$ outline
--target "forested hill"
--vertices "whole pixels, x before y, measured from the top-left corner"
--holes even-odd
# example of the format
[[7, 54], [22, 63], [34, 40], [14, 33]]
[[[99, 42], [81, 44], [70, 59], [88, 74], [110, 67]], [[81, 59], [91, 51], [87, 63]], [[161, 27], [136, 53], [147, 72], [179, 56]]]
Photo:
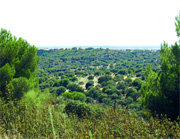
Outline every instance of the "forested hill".
[[[139, 91], [141, 87], [142, 80], [146, 79], [144, 73], [146, 67], [151, 64], [153, 71], [159, 71], [160, 67], [160, 51], [148, 50], [119, 50], [103, 49], [99, 48], [95, 49], [91, 48], [82, 49], [78, 48], [74, 48], [70, 49], [58, 49], [42, 50], [38, 50], [38, 55], [40, 56], [40, 60], [38, 69], [38, 73], [41, 92], [48, 88], [50, 92], [57, 95], [57, 96], [61, 95], [65, 96], [71, 94], [67, 92], [79, 92], [83, 93], [78, 95], [85, 95], [84, 98], [75, 98], [88, 103], [102, 103], [113, 106], [115, 99], [117, 104], [123, 106], [127, 106], [132, 109], [136, 111], [142, 110], [140, 103], [136, 101], [141, 95]], [[77, 93], [73, 94], [77, 96]]]
[[111, 72], [116, 72], [120, 70], [125, 70], [125, 72], [132, 73], [140, 73], [148, 64], [152, 64], [152, 66], [154, 70], [158, 70], [159, 69], [160, 61], [160, 51], [150, 50], [114, 50], [98, 48], [97, 49], [89, 48], [83, 49], [73, 48], [71, 49], [58, 49], [42, 50], [38, 50], [38, 55], [40, 55], [39, 69], [44, 70], [49, 73], [57, 73], [61, 72], [65, 73], [72, 72], [72, 71], [78, 74], [79, 73], [83, 71], [85, 71], [85, 73], [90, 74], [93, 72], [102, 72], [108, 70], [113, 71]]

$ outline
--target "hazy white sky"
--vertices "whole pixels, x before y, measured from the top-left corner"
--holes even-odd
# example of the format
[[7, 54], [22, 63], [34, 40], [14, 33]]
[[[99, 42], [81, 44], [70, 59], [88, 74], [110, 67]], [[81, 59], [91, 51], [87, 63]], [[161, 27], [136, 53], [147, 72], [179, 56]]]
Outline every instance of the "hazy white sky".
[[15, 36], [23, 38], [33, 45], [40, 46], [101, 46], [105, 45], [122, 46], [152, 46], [159, 46], [164, 40], [169, 43], [173, 43], [177, 40], [176, 36], [174, 23], [175, 19], [180, 10], [180, 0], [0, 0], [0, 28], [4, 28], [10, 31]]

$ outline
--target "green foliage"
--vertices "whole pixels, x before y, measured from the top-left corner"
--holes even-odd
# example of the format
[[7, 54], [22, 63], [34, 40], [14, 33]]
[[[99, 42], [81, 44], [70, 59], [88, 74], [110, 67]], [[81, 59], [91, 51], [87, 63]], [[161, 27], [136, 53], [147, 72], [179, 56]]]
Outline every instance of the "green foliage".
[[98, 88], [96, 87], [91, 87], [89, 91], [87, 92], [87, 96], [91, 97], [95, 99], [98, 99], [100, 94], [103, 92]]
[[94, 101], [94, 99], [90, 97], [86, 97], [86, 103], [93, 103]]
[[79, 49], [75, 51], [73, 51], [70, 49], [66, 49], [44, 50], [38, 50], [38, 55], [42, 56], [41, 57], [41, 60], [39, 65], [39, 69], [43, 69], [48, 74], [54, 75], [57, 76], [67, 75], [68, 79], [70, 74], [72, 78], [74, 75], [79, 76], [88, 76], [86, 75], [95, 76], [101, 76], [105, 73], [112, 74], [112, 73], [116, 74], [121, 70], [126, 72], [121, 75], [126, 74], [138, 74], [142, 76], [141, 72], [136, 72], [136, 69], [140, 71], [139, 69], [144, 69], [147, 65], [151, 63], [153, 65], [153, 69], [155, 68], [159, 69], [158, 65], [160, 64], [160, 56], [159, 51], [143, 50], [108, 50], [102, 49], [96, 48], [98, 49], [90, 49], [92, 50], [86, 49]]
[[[161, 119], [151, 117], [149, 112], [142, 110], [139, 102], [135, 101], [140, 95], [138, 90], [141, 86], [142, 80], [146, 74], [146, 78], [142, 85], [141, 92], [142, 96], [140, 99], [146, 107], [159, 114], [166, 114], [172, 118], [177, 117], [179, 106], [179, 92], [180, 82], [179, 84], [180, 74], [179, 68], [180, 62], [180, 42], [175, 43], [170, 49], [164, 42], [161, 51], [161, 71], [159, 68], [160, 61], [159, 56], [160, 51], [138, 50], [125, 50], [95, 49], [91, 48], [83, 49], [74, 48], [70, 49], [50, 50], [49, 51], [43, 50], [38, 51], [41, 56], [41, 61], [39, 65], [38, 75], [40, 78], [40, 88], [45, 92], [34, 91], [38, 86], [38, 81], [35, 76], [38, 59], [36, 55], [36, 48], [20, 38], [18, 40], [5, 30], [1, 30], [0, 35], [0, 115], [0, 138], [93, 138], [180, 138], [180, 124], [178, 120], [173, 122], [165, 117], [161, 117]], [[76, 82], [79, 77], [84, 77], [87, 90], [83, 90]], [[180, 17], [176, 17], [176, 26], [177, 36], [179, 36], [180, 24]], [[119, 105], [115, 110], [106, 105], [115, 106], [116, 103], [128, 109], [122, 109]], [[143, 70], [149, 63], [153, 64], [151, 68], [147, 68], [145, 73]], [[136, 115], [139, 113], [145, 117], [145, 119]], [[61, 95], [64, 97], [55, 97], [55, 94]], [[65, 92], [66, 88], [73, 92]], [[139, 77], [133, 81], [133, 77]], [[8, 102], [3, 100], [8, 98]], [[103, 103], [105, 104], [98, 104], [98, 102]], [[137, 113], [131, 112], [136, 111]]]
[[126, 87], [126, 85], [124, 81], [120, 81], [119, 83], [118, 81], [117, 88], [118, 89], [125, 89]]
[[78, 78], [74, 76], [74, 77], [71, 78], [72, 83], [73, 82], [78, 81]]
[[81, 103], [76, 101], [72, 101], [68, 103], [65, 107], [64, 111], [68, 114], [74, 114], [76, 115], [80, 118], [88, 118], [86, 117], [90, 118], [93, 114], [93, 111], [91, 107], [88, 105], [84, 103]]
[[[28, 93], [29, 95], [25, 97], [30, 98], [20, 102], [9, 101], [9, 103], [6, 103], [0, 99], [0, 126], [0, 137], [3, 138], [52, 138], [56, 136], [58, 138], [123, 138], [180, 138], [180, 122], [173, 122], [166, 118], [165, 117], [160, 120], [160, 119], [149, 116], [144, 119], [129, 111], [118, 107], [115, 112], [112, 108], [104, 105], [100, 105], [94, 104], [89, 105], [82, 103], [75, 102], [69, 103], [65, 105], [61, 104], [58, 106], [53, 106], [49, 105], [53, 100], [48, 99], [53, 94], [45, 94], [41, 96], [43, 98], [44, 95], [47, 101], [38, 105], [32, 105], [33, 103], [38, 104], [34, 101], [42, 102], [42, 98], [38, 100], [37, 92], [32, 93]], [[69, 113], [69, 116], [62, 111]], [[62, 99], [58, 101], [62, 103]], [[53, 124], [53, 131], [52, 128], [52, 122]]]
[[34, 88], [33, 87], [33, 86], [27, 78], [23, 77], [18, 77], [20, 78], [16, 78], [12, 79], [8, 85], [9, 89], [11, 90], [10, 93], [10, 97], [11, 95], [10, 99], [12, 100], [16, 99], [20, 99], [23, 95], [24, 93]]
[[83, 102], [87, 101], [86, 100], [86, 95], [81, 92], [77, 92], [73, 91], [75, 92], [66, 92], [61, 95], [65, 98], [66, 98], [74, 100], [79, 100]]
[[[38, 75], [43, 82], [40, 83], [40, 89], [43, 91], [46, 87], [52, 92], [56, 92], [58, 87], [63, 86], [67, 88], [71, 92], [75, 91], [79, 92], [83, 92], [88, 97], [94, 99], [93, 103], [103, 103], [102, 99], [109, 105], [113, 106], [113, 99], [118, 96], [117, 100], [120, 100], [122, 98], [126, 99], [127, 97], [124, 93], [125, 90], [130, 87], [134, 87], [138, 90], [140, 85], [132, 84], [133, 82], [132, 77], [136, 77], [143, 78], [144, 74], [143, 70], [150, 62], [153, 66], [153, 70], [159, 71], [160, 59], [160, 51], [148, 50], [120, 50], [102, 49], [96, 48], [98, 49], [79, 49], [75, 50], [67, 49], [41, 50], [37, 52], [41, 56], [41, 60], [39, 66], [40, 71]], [[139, 96], [138, 92], [131, 94], [131, 96], [136, 104], [136, 100]], [[66, 83], [66, 85], [62, 83], [64, 79], [71, 81], [71, 83]], [[72, 82], [72, 77], [76, 77], [80, 80]], [[108, 89], [114, 90], [107, 94], [104, 92]], [[48, 79], [44, 80], [44, 76], [48, 77]], [[94, 81], [94, 86], [90, 81]], [[124, 72], [123, 74], [118, 73]], [[126, 76], [123, 75], [124, 73]]]
[[133, 81], [132, 85], [137, 88], [138, 91], [141, 87], [142, 82], [141, 79], [137, 78]]
[[54, 99], [55, 99], [55, 95], [52, 94], [47, 91], [42, 93], [43, 92], [37, 92], [33, 90], [31, 90], [26, 93], [24, 95], [22, 99], [22, 101], [24, 104], [25, 105], [31, 107], [36, 107], [37, 109], [42, 108], [49, 104], [51, 104]]
[[116, 83], [112, 80], [107, 80], [109, 81], [105, 81], [101, 84], [103, 88], [104, 87], [109, 87], [107, 86], [113, 87], [111, 86], [116, 87]]
[[90, 89], [89, 88], [94, 86], [94, 81], [90, 81], [86, 83], [86, 89]]
[[[11, 33], [4, 29], [1, 29], [0, 34], [0, 79], [1, 77], [0, 84], [0, 96], [5, 98], [3, 99], [10, 99], [12, 100], [16, 98], [16, 99], [20, 99], [20, 97], [22, 97], [24, 92], [22, 91], [27, 91], [30, 89], [39, 87], [38, 86], [38, 82], [36, 76], [36, 69], [39, 59], [37, 55], [37, 49], [29, 44], [21, 38], [17, 39], [17, 38], [12, 36]], [[10, 97], [10, 94], [12, 98], [8, 98]]]
[[121, 70], [120, 69], [118, 73], [120, 74], [125, 75], [127, 74], [127, 70], [126, 69], [122, 69]]
[[83, 88], [82, 88], [78, 85], [74, 83], [69, 83], [71, 84], [68, 84], [67, 88], [71, 91], [75, 91], [82, 92], [84, 91]]
[[106, 76], [102, 76], [98, 78], [98, 83], [100, 83], [100, 84], [106, 81], [112, 80], [112, 77], [109, 75], [104, 75]]
[[[146, 77], [145, 81], [142, 85], [141, 92], [142, 96], [140, 100], [141, 100], [144, 105], [154, 113], [163, 114], [167, 114], [167, 116], [173, 119], [175, 119], [180, 115], [179, 110], [180, 102], [179, 98], [180, 92], [179, 93], [180, 87], [180, 58], [180, 43], [176, 43], [170, 47], [168, 47], [168, 44], [164, 43], [161, 48], [161, 71], [159, 72], [153, 72], [149, 67], [146, 71]], [[180, 25], [179, 18], [177, 18], [178, 25], [176, 27], [178, 28]]]
[[110, 95], [115, 94], [113, 93], [117, 94], [118, 92], [118, 90], [114, 88], [109, 88], [105, 90], [104, 93]]
[[112, 100], [118, 99], [119, 98], [118, 94], [114, 93], [110, 96]]
[[117, 81], [115, 82], [122, 80], [123, 80], [123, 76], [119, 74], [118, 74], [114, 77], [114, 81]]
[[6, 89], [6, 85], [12, 80], [14, 75], [15, 75], [15, 71], [14, 67], [11, 67], [7, 62], [7, 64], [0, 68], [0, 76], [1, 80], [0, 81], [0, 85], [1, 97], [5, 97], [6, 94], [2, 92], [8, 91]]
[[70, 81], [68, 80], [70, 79], [62, 79], [61, 81], [60, 79], [59, 85], [62, 86], [67, 87]]
[[134, 93], [137, 93], [137, 90], [133, 87], [129, 87], [131, 88], [127, 88], [125, 91], [126, 96], [130, 96]]
[[177, 36], [180, 37], [180, 14], [176, 17], [176, 21], [175, 24], [176, 28]]
[[58, 96], [65, 92], [66, 90], [66, 88], [62, 86], [58, 87], [58, 88], [56, 92], [57, 96]]
[[95, 77], [90, 75], [88, 78], [89, 80], [93, 80], [94, 78]]
[[125, 82], [127, 85], [131, 85], [132, 83], [132, 79], [128, 77], [128, 78], [125, 79]]

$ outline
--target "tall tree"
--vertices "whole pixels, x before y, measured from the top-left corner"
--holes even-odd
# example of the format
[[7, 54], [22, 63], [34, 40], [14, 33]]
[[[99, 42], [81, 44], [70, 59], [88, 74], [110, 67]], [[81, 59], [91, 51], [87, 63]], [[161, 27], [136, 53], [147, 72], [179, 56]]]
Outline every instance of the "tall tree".
[[23, 94], [25, 92], [29, 90], [38, 86], [38, 81], [36, 77], [36, 69], [38, 64], [39, 58], [37, 55], [37, 48], [34, 46], [32, 46], [26, 41], [21, 38], [18, 39], [11, 34], [11, 33], [4, 29], [1, 29], [0, 34], [0, 97], [2, 97], [5, 99], [15, 99], [13, 98], [19, 99]]
[[140, 92], [141, 92], [142, 96], [140, 99], [145, 107], [149, 109], [154, 113], [161, 114], [165, 114], [169, 117], [173, 119], [176, 119], [180, 114], [180, 99], [179, 101], [180, 95], [180, 16], [179, 14], [176, 18], [176, 30], [179, 41], [170, 47], [169, 47], [167, 43], [163, 43], [161, 47], [161, 71], [157, 73], [157, 72], [152, 71], [152, 70], [149, 66], [146, 70], [146, 76], [145, 81], [142, 85]]

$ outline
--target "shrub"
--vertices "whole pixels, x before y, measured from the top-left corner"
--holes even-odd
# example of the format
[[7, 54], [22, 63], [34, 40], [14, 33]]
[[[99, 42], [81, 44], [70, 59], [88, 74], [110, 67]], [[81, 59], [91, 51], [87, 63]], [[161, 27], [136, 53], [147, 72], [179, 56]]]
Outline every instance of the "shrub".
[[94, 101], [94, 99], [90, 97], [87, 97], [86, 102], [87, 103], [93, 103]]
[[66, 92], [62, 94], [63, 97], [74, 100], [79, 100], [83, 102], [87, 101], [86, 100], [86, 95], [81, 92]]
[[72, 101], [70, 102], [66, 105], [64, 110], [68, 115], [72, 114], [76, 115], [80, 118], [84, 118], [91, 117], [93, 113], [93, 112], [92, 108], [88, 105], [84, 103], [81, 103], [76, 101]]
[[93, 80], [94, 78], [94, 76], [89, 76], [88, 78], [89, 80]]
[[62, 79], [61, 81], [60, 79], [59, 85], [62, 86], [67, 87], [70, 81], [68, 80], [70, 79]]
[[101, 84], [102, 83], [106, 81], [112, 80], [112, 77], [109, 75], [104, 75], [106, 76], [99, 77], [98, 82], [99, 83]]
[[94, 86], [94, 81], [90, 81], [86, 83], [86, 89], [90, 89], [89, 88]]
[[71, 78], [72, 83], [73, 82], [78, 81], [78, 78], [74, 76]]
[[89, 88], [91, 89], [87, 92], [87, 96], [91, 97], [95, 99], [98, 99], [99, 96], [102, 92], [99, 88], [95, 87], [91, 87], [93, 88]]
[[117, 85], [117, 89], [125, 89], [126, 87], [126, 85], [124, 81], [120, 81]]
[[67, 89], [63, 86], [60, 86], [57, 90], [56, 92], [57, 96], [58, 96], [65, 92], [66, 90]]
[[84, 91], [83, 88], [82, 88], [78, 85], [74, 83], [70, 83], [67, 87], [70, 91], [74, 91], [83, 92]]

